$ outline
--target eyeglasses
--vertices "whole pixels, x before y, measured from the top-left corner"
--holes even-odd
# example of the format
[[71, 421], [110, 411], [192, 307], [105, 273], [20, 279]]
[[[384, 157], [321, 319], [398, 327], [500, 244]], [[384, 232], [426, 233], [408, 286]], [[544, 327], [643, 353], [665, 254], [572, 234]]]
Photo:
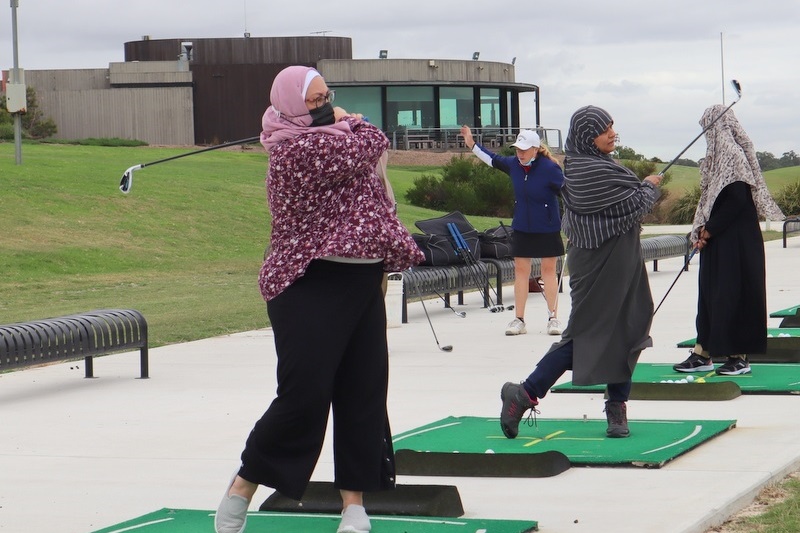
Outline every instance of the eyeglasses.
[[310, 104], [314, 104], [315, 108], [319, 108], [326, 103], [332, 103], [335, 98], [335, 90], [329, 90], [326, 94], [318, 96], [312, 99], [306, 99], [306, 102]]

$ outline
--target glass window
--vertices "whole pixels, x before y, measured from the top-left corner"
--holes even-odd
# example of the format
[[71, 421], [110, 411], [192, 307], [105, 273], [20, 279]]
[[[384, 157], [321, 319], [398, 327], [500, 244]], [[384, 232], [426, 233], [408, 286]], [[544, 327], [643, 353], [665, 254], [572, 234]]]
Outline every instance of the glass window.
[[481, 88], [480, 91], [480, 125], [483, 127], [496, 127], [501, 125], [500, 89]]
[[333, 87], [337, 93], [333, 105], [340, 107], [352, 113], [360, 113], [368, 118], [369, 122], [380, 128], [384, 128], [381, 106], [381, 87]]
[[387, 101], [386, 105], [387, 113], [385, 120], [385, 131], [391, 132], [401, 128], [413, 129], [434, 128], [435, 124], [433, 93], [433, 87], [412, 86], [400, 87], [387, 87]]
[[474, 114], [474, 92], [472, 87], [442, 87], [439, 92], [440, 118], [440, 127], [444, 129], [458, 129], [462, 124], [466, 124], [474, 126], [476, 122]]

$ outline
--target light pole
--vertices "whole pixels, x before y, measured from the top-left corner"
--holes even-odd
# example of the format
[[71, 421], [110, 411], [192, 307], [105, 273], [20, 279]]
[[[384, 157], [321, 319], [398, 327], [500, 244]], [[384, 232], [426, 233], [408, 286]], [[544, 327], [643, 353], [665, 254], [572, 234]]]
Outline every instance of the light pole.
[[14, 116], [15, 160], [17, 165], [22, 165], [21, 140], [22, 129], [21, 124], [21, 113], [26, 109], [26, 94], [24, 80], [19, 68], [18, 50], [17, 19], [17, 9], [19, 0], [10, 0], [10, 4], [12, 11], [12, 29], [13, 51], [13, 68], [10, 73], [9, 80], [11, 90], [7, 92], [7, 108]]

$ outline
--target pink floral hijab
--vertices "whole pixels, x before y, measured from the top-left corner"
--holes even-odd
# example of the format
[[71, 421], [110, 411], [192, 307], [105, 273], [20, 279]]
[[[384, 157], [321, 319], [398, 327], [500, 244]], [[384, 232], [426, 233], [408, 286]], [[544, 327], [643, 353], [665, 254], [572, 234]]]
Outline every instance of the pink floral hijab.
[[705, 128], [715, 120], [714, 124], [705, 134], [707, 145], [706, 157], [700, 161], [701, 187], [701, 196], [695, 214], [691, 236], [693, 243], [698, 240], [699, 229], [703, 227], [708, 220], [717, 197], [726, 186], [735, 181], [742, 181], [750, 185], [752, 195], [759, 217], [768, 220], [782, 220], [784, 215], [771, 196], [761, 171], [753, 144], [731, 110], [717, 119], [725, 109], [721, 104], [707, 108], [700, 121], [700, 125]]
[[276, 77], [273, 83], [270, 94], [270, 104], [262, 118], [262, 131], [260, 137], [261, 144], [269, 151], [280, 142], [311, 132], [318, 132], [339, 135], [351, 134], [350, 126], [344, 120], [329, 126], [310, 127], [312, 121], [305, 103], [307, 88], [311, 80], [320, 75], [315, 69], [303, 66], [291, 66], [282, 70]]

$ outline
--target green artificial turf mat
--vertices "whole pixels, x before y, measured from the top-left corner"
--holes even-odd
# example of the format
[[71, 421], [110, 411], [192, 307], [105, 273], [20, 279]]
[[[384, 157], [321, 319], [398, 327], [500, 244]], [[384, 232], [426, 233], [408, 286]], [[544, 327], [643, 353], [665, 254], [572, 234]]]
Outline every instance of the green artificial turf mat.
[[[659, 467], [708, 440], [734, 427], [736, 420], [637, 420], [629, 418], [631, 437], [619, 439], [606, 438], [606, 419], [553, 419], [539, 418], [536, 426], [527, 425], [523, 419], [517, 439], [508, 439], [502, 434], [498, 418], [466, 417], [449, 417], [397, 435], [393, 439], [397, 461], [397, 473], [413, 475], [419, 464], [423, 468], [450, 455], [466, 457], [476, 462], [491, 461], [495, 456], [509, 454], [520, 460], [526, 455], [554, 451], [565, 455], [573, 466], [593, 466], [602, 465]], [[454, 476], [462, 475], [457, 469], [447, 474]]]
[[[487, 533], [525, 533], [538, 531], [538, 523], [534, 521], [416, 517], [388, 517], [371, 515], [370, 519], [372, 526], [372, 533], [475, 533], [480, 531]], [[198, 510], [170, 509], [166, 508], [92, 533], [121, 533], [126, 532], [147, 533], [197, 533], [214, 531], [214, 511]], [[340, 514], [331, 515], [257, 512], [248, 512], [246, 533], [322, 533], [335, 531], [341, 519]]]
[[[729, 400], [741, 394], [800, 394], [800, 364], [751, 364], [751, 373], [733, 376], [716, 375], [714, 371], [695, 373], [683, 373], [674, 371], [671, 363], [638, 363], [634, 371], [631, 399], [684, 400]], [[570, 382], [553, 387], [552, 392], [583, 392], [604, 393], [605, 385], [575, 386]], [[691, 383], [675, 383], [674, 380], [693, 379]], [[661, 383], [670, 380], [674, 383]]]
[[[764, 354], [748, 354], [749, 361], [757, 363], [796, 363], [800, 362], [800, 328], [767, 328], [767, 352]], [[694, 348], [696, 341], [696, 337], [676, 343], [678, 348]], [[714, 357], [714, 362], [724, 362], [725, 357]]]
[[789, 307], [769, 314], [770, 318], [783, 318], [779, 326], [781, 328], [795, 328], [800, 327], [800, 306]]

